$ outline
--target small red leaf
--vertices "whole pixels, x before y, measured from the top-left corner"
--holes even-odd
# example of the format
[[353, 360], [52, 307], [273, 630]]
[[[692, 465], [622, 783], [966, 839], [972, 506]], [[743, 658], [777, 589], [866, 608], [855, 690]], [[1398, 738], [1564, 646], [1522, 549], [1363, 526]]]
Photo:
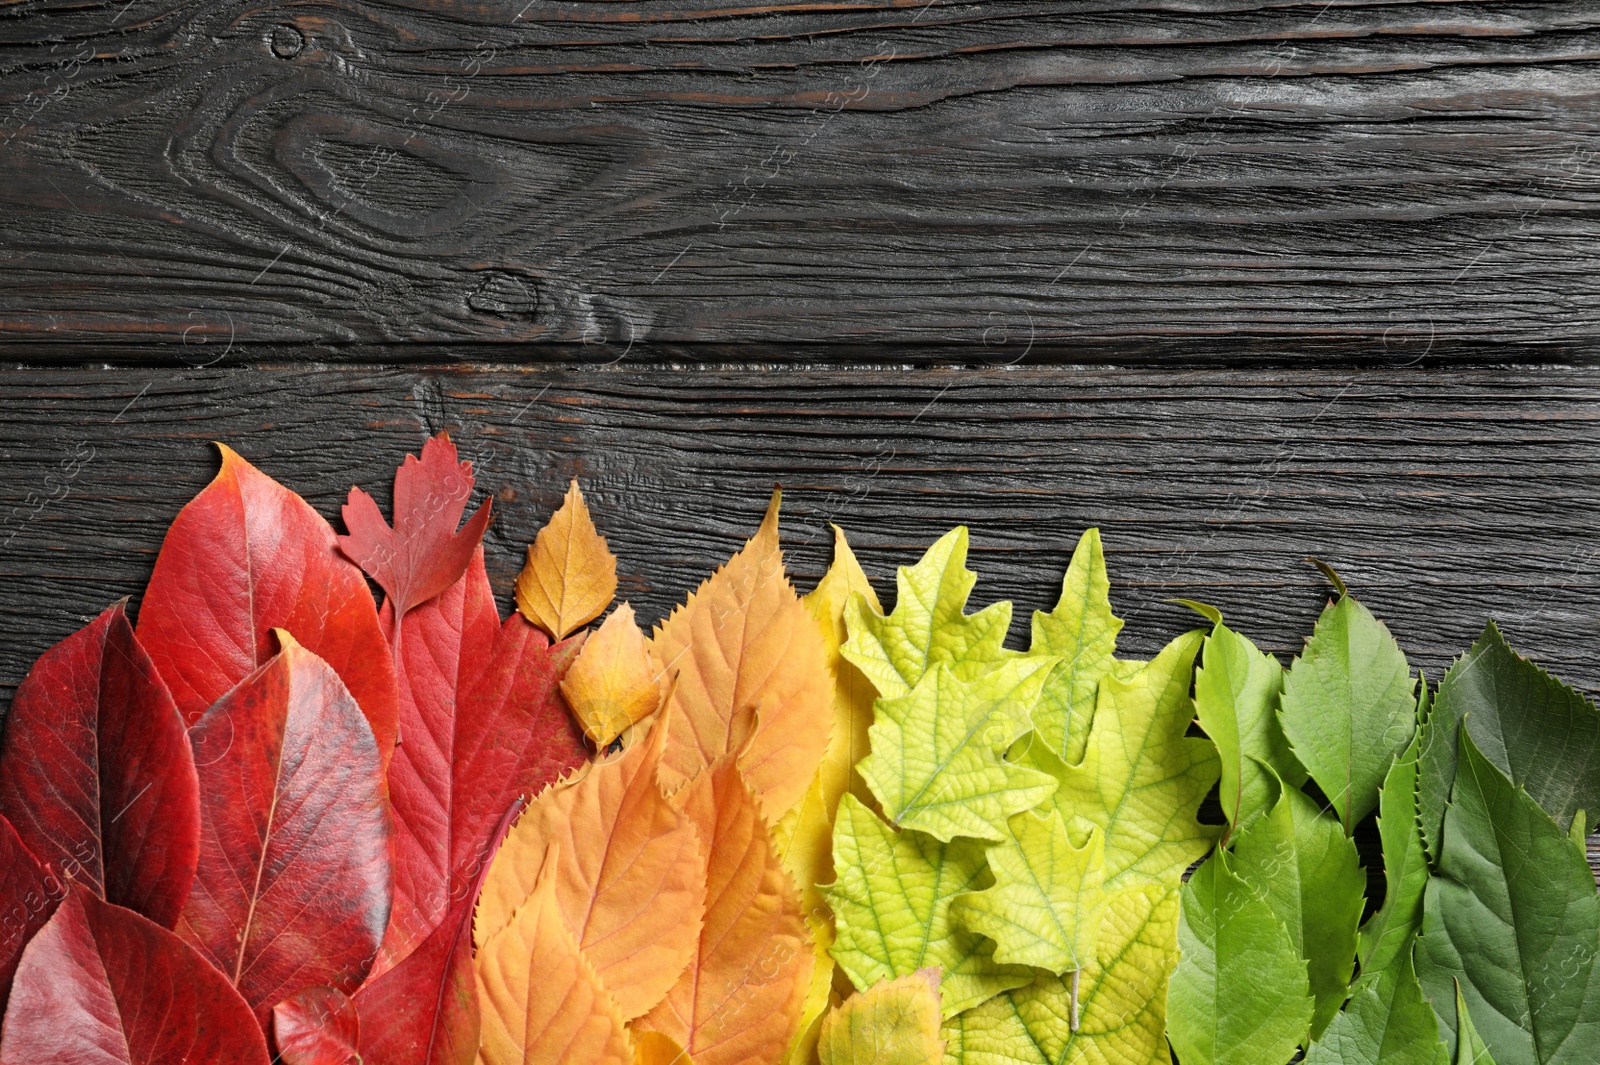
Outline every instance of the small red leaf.
[[53, 871], [87, 884], [110, 902], [135, 910], [169, 929], [177, 920], [193, 881], [199, 838], [199, 807], [197, 779], [184, 725], [168, 692], [118, 604], [44, 654], [18, 688], [6, 724], [6, 744], [0, 755], [0, 812], [9, 818], [25, 845]]
[[399, 616], [440, 594], [461, 577], [481, 540], [491, 514], [492, 501], [486, 500], [463, 528], [456, 530], [475, 482], [470, 461], [458, 461], [456, 449], [444, 432], [426, 441], [420, 458], [408, 455], [396, 473], [393, 498], [394, 528], [390, 528], [373, 498], [360, 488], [352, 488], [342, 512], [349, 534], [338, 537], [339, 547], [385, 590], [388, 602]]
[[65, 891], [63, 881], [48, 872], [21, 840], [12, 825], [4, 816], [0, 816], [0, 909], [0, 1013], [4, 1007], [14, 974], [24, 949], [35, 933], [47, 923]]
[[222, 467], [216, 478], [178, 514], [166, 536], [140, 610], [138, 634], [189, 724], [275, 653], [271, 630], [281, 627], [333, 667], [362, 708], [386, 762], [395, 742], [396, 694], [392, 656], [380, 630], [374, 601], [359, 568], [338, 553], [333, 528], [303, 500], [222, 445]]
[[317, 986], [304, 989], [277, 1004], [273, 1009], [275, 1045], [283, 1065], [348, 1065], [356, 1058], [360, 1035], [359, 1018], [355, 1004], [342, 991], [326, 986]]
[[0, 1040], [0, 1065], [170, 1065], [223, 1062], [233, 1065], [268, 1065], [267, 1046], [248, 1006], [224, 978], [172, 933], [130, 910], [102, 902], [84, 886], [77, 886], [24, 952]]
[[378, 749], [360, 709], [329, 665], [282, 633], [285, 648], [213, 707], [191, 730], [201, 794], [202, 836], [195, 884], [178, 926], [179, 934], [233, 981], [265, 1026], [276, 1003], [304, 987], [321, 984], [352, 991], [368, 973], [388, 919], [391, 870], [388, 809]]

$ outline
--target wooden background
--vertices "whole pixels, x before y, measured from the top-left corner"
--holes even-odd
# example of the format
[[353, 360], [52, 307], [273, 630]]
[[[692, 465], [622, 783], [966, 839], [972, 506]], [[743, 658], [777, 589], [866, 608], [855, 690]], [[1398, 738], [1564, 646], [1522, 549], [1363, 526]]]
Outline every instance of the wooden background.
[[0, 702], [39, 653], [116, 597], [139, 594], [168, 521], [216, 469], [207, 440], [225, 440], [332, 516], [352, 481], [383, 492], [399, 457], [449, 427], [499, 501], [489, 551], [500, 592], [570, 476], [580, 476], [628, 574], [623, 591], [648, 619], [666, 612], [752, 529], [773, 482], [785, 484], [789, 556], [802, 587], [825, 565], [828, 520], [846, 525], [884, 593], [893, 570], [953, 523], [972, 525], [980, 600], [1015, 598], [1021, 638], [1028, 609], [1050, 606], [1073, 541], [1086, 524], [1102, 526], [1129, 647], [1145, 653], [1192, 623], [1167, 597], [1210, 599], [1267, 648], [1293, 653], [1326, 591], [1305, 555], [1333, 562], [1434, 678], [1491, 615], [1518, 646], [1590, 692], [1600, 688], [1600, 3], [1181, 0], [726, 0], [471, 0], [223, 2], [0, 0]]

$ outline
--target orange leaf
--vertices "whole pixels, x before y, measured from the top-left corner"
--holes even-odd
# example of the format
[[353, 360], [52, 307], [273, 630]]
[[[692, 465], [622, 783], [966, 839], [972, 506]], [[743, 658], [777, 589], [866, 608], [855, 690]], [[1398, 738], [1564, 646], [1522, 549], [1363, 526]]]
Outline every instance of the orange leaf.
[[778, 540], [778, 512], [782, 493], [775, 492], [758, 533], [658, 628], [651, 647], [663, 674], [678, 677], [675, 692], [668, 700], [674, 707], [662, 778], [667, 786], [679, 785], [737, 745], [754, 727], [754, 734], [740, 758], [740, 766], [768, 821], [774, 823], [802, 798], [829, 744], [833, 690], [819, 628], [785, 576]]
[[482, 1014], [482, 1035], [477, 1059], [480, 1065], [565, 1065], [578, 1062], [595, 1065], [631, 1065], [634, 1053], [624, 1022], [600, 980], [582, 954], [558, 907], [556, 881], [559, 847], [552, 844], [537, 877], [532, 894], [507, 925], [486, 940], [475, 959]]
[[655, 780], [667, 732], [659, 720], [647, 739], [615, 761], [596, 765], [577, 783], [547, 789], [531, 805], [512, 830], [489, 871], [476, 918], [477, 942], [484, 943], [505, 927], [537, 887], [536, 879], [547, 848], [559, 846], [564, 857], [554, 873], [553, 892], [561, 913], [625, 1018], [638, 1017], [660, 1001], [687, 965], [698, 938], [705, 891], [705, 864], [695, 828], [687, 816], [662, 795]]
[[666, 1036], [656, 1032], [640, 1032], [634, 1034], [635, 1052], [635, 1065], [695, 1065], [688, 1054], [673, 1040]]
[[639, 1029], [659, 1032], [677, 1041], [701, 1065], [775, 1065], [782, 1060], [796, 1030], [813, 960], [798, 896], [771, 847], [768, 832], [732, 755], [721, 758], [674, 797], [697, 826], [709, 853], [704, 925], [688, 967], [660, 1004], [636, 1023]]
[[648, 642], [637, 624], [631, 606], [624, 601], [591, 636], [561, 683], [562, 694], [593, 745], [602, 752], [624, 730], [658, 710], [662, 696], [657, 669], [650, 656]]
[[577, 482], [573, 479], [561, 505], [528, 549], [527, 562], [516, 580], [517, 606], [524, 616], [559, 640], [599, 616], [611, 602], [616, 592], [616, 560], [603, 537], [597, 533]]

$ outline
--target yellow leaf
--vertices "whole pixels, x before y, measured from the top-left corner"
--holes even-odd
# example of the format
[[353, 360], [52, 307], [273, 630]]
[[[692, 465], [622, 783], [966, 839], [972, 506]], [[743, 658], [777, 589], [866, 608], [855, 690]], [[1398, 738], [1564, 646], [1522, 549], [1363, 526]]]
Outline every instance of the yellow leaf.
[[526, 618], [558, 640], [598, 617], [612, 601], [617, 587], [615, 557], [596, 530], [575, 478], [571, 483], [562, 504], [529, 547], [527, 561], [516, 582], [516, 597], [519, 610]]
[[778, 1065], [795, 1033], [812, 966], [812, 951], [793, 887], [771, 847], [768, 831], [738, 768], [736, 754], [723, 756], [673, 797], [695, 823], [709, 853], [703, 926], [691, 962], [662, 1002], [635, 1024], [637, 1028], [670, 1036], [692, 1055], [698, 1065]]
[[773, 824], [802, 798], [828, 746], [832, 688], [818, 628], [785, 576], [778, 540], [779, 493], [775, 492], [763, 523], [755, 536], [656, 630], [651, 649], [662, 675], [677, 678], [676, 690], [667, 700], [673, 708], [670, 736], [661, 780], [668, 788], [681, 785], [750, 736], [738, 763], [768, 822]]
[[688, 1054], [673, 1040], [666, 1036], [656, 1032], [639, 1032], [634, 1035], [635, 1053], [635, 1065], [695, 1065]]
[[601, 751], [629, 727], [657, 710], [661, 700], [661, 688], [656, 668], [649, 654], [649, 644], [635, 620], [631, 606], [624, 601], [588, 639], [560, 684], [563, 696], [592, 744]]
[[667, 734], [666, 721], [658, 720], [648, 737], [614, 761], [595, 765], [576, 783], [551, 787], [540, 794], [512, 829], [487, 874], [475, 919], [476, 942], [484, 943], [503, 929], [536, 889], [538, 872], [547, 847], [560, 846], [563, 858], [554, 875], [552, 888], [559, 911], [625, 1018], [640, 1016], [661, 1000], [688, 963], [698, 941], [705, 890], [705, 863], [695, 827], [686, 815], [662, 795], [654, 781]]
[[595, 972], [586, 961], [560, 913], [556, 900], [555, 869], [559, 862], [559, 846], [550, 847], [530, 897], [505, 926], [483, 943], [474, 960], [479, 990], [482, 1023], [478, 1065], [561, 1065], [579, 1061], [596, 1065], [631, 1065], [634, 1053], [624, 1021]]
[[941, 1033], [940, 972], [934, 966], [891, 981], [882, 982], [849, 999], [824, 1020], [819, 1047], [820, 1065], [941, 1065], [945, 1056]]

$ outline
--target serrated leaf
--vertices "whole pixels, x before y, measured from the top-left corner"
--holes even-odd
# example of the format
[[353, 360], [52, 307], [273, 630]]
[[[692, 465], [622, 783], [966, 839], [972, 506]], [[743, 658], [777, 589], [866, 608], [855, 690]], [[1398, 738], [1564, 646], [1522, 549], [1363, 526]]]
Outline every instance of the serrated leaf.
[[1037, 740], [1068, 765], [1081, 761], [1095, 705], [1096, 691], [1101, 678], [1112, 668], [1117, 636], [1124, 623], [1112, 613], [1109, 601], [1109, 584], [1099, 530], [1091, 527], [1082, 534], [1063, 580], [1060, 598], [1052, 612], [1035, 611], [1032, 618], [1032, 639], [1029, 654], [1055, 656], [1061, 661], [1047, 680], [1035, 716]]
[[1228, 869], [1224, 852], [1218, 852], [1201, 865], [1183, 888], [1178, 938], [1182, 957], [1173, 974], [1169, 990], [1168, 1035], [1183, 1065], [1261, 1065], [1286, 1062], [1306, 1037], [1314, 1008], [1307, 977], [1307, 968], [1283, 923], [1246, 883]]
[[1457, 767], [1457, 733], [1463, 719], [1480, 752], [1535, 800], [1566, 832], [1578, 810], [1600, 810], [1600, 712], [1584, 697], [1511, 648], [1491, 621], [1471, 649], [1454, 662], [1439, 686], [1423, 753], [1420, 803], [1424, 838], [1430, 854], [1437, 857], [1446, 801]]
[[952, 911], [958, 923], [995, 941], [995, 960], [1003, 964], [1029, 965], [1058, 975], [1090, 964], [1107, 898], [1104, 890], [1104, 842], [1099, 830], [1091, 827], [1083, 844], [1075, 847], [1059, 810], [1048, 808], [1041, 811], [1027, 811], [1009, 818], [1007, 836], [986, 853], [995, 884], [989, 888], [956, 897]]
[[562, 694], [591, 744], [601, 752], [625, 730], [656, 711], [661, 703], [662, 687], [658, 671], [650, 655], [649, 644], [635, 620], [631, 605], [625, 602], [615, 609], [588, 639], [560, 684]]
[[1004, 751], [1031, 728], [1031, 713], [1055, 660], [1047, 658], [1011, 658], [972, 680], [961, 679], [949, 664], [940, 663], [922, 677], [908, 695], [878, 699], [869, 735], [872, 751], [858, 766], [859, 772], [896, 826], [920, 830], [947, 841], [959, 835], [991, 840], [1003, 839], [1007, 831], [1006, 819], [1041, 802], [1055, 790], [1057, 782], [1046, 773], [1004, 759]]
[[991, 943], [955, 924], [949, 909], [956, 896], [991, 885], [982, 847], [968, 840], [945, 842], [915, 831], [896, 832], [851, 794], [841, 800], [834, 833], [834, 864], [839, 879], [822, 890], [835, 914], [837, 937], [831, 954], [859, 991], [882, 981], [908, 976], [931, 964], [943, 969], [943, 1007], [946, 1017], [971, 1007], [1004, 990], [1025, 985], [1033, 978], [1032, 970], [996, 963]]
[[515, 583], [518, 609], [530, 621], [558, 641], [599, 616], [612, 601], [617, 587], [616, 560], [605, 539], [597, 533], [575, 477], [571, 482], [562, 503], [528, 548], [527, 560]]
[[1421, 926], [1423, 901], [1430, 870], [1423, 847], [1418, 814], [1418, 763], [1421, 741], [1428, 717], [1425, 679], [1419, 716], [1424, 723], [1389, 770], [1381, 790], [1378, 821], [1387, 893], [1382, 907], [1362, 927], [1359, 934], [1359, 957], [1363, 975], [1384, 971], [1403, 957], [1410, 957], [1414, 937]]
[[1438, 871], [1427, 887], [1422, 933], [1414, 950], [1418, 975], [1454, 1050], [1456, 1024], [1456, 983], [1484, 1042], [1500, 1065], [1591, 1065], [1600, 1039], [1600, 903], [1591, 871], [1563, 832], [1537, 802], [1478, 751], [1469, 729], [1458, 730], [1460, 749], [1458, 769], [1444, 825]]
[[1440, 1040], [1435, 1012], [1424, 997], [1408, 952], [1374, 979], [1362, 982], [1322, 1036], [1307, 1050], [1305, 1065], [1450, 1065], [1446, 1048]]
[[968, 530], [959, 526], [940, 538], [915, 565], [897, 569], [895, 610], [886, 617], [863, 600], [851, 600], [846, 613], [850, 637], [843, 647], [843, 656], [856, 665], [886, 699], [907, 694], [940, 663], [953, 667], [961, 676], [970, 678], [1005, 657], [1003, 643], [1011, 621], [1011, 603], [997, 602], [969, 616], [963, 612], [977, 576], [964, 567], [968, 549]]
[[939, 969], [931, 967], [901, 978], [882, 982], [849, 999], [825, 1018], [818, 1046], [821, 1065], [942, 1065], [945, 1050], [940, 1035], [941, 1006]]
[[1146, 887], [1121, 890], [1109, 898], [1094, 961], [1082, 970], [1078, 984], [1079, 1024], [1073, 1031], [1070, 980], [1046, 974], [1027, 986], [1004, 993], [951, 1019], [945, 1027], [947, 1065], [1163, 1065], [1170, 1060], [1165, 1034], [1168, 977], [1177, 961], [1178, 892], [1173, 888]]
[[1415, 728], [1415, 682], [1404, 655], [1383, 623], [1354, 598], [1345, 596], [1325, 607], [1302, 654], [1294, 660], [1284, 680], [1280, 714], [1283, 728], [1295, 755], [1335, 807], [1347, 834], [1376, 806], [1379, 787], [1396, 754], [1407, 745]]

